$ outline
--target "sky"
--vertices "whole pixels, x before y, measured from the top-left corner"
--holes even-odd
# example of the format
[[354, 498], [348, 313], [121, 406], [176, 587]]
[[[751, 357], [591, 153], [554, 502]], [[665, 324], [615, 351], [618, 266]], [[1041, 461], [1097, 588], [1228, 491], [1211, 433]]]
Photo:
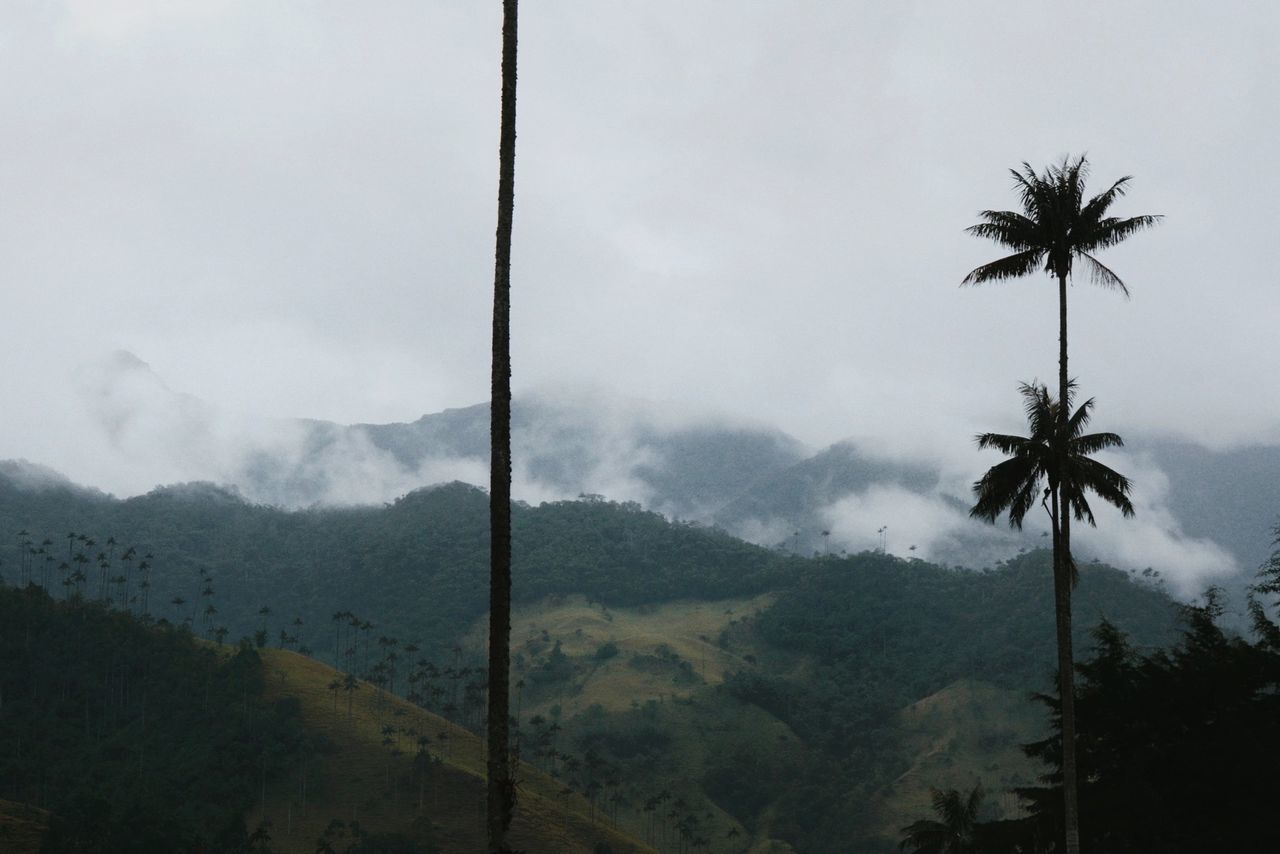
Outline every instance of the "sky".
[[[1166, 220], [1102, 257], [1130, 285], [1131, 300], [1081, 282], [1071, 290], [1071, 365], [1103, 428], [1191, 438], [1213, 447], [1280, 442], [1275, 233], [1280, 197], [1273, 145], [1280, 136], [1280, 7], [1257, 3], [1079, 2], [537, 2], [522, 7], [513, 268], [513, 379], [516, 395], [589, 386], [677, 411], [701, 410], [776, 425], [817, 448], [846, 437], [897, 456], [971, 454], [974, 433], [1020, 427], [1019, 380], [1056, 378], [1057, 314], [1048, 277], [961, 289], [963, 275], [1001, 250], [964, 233], [981, 209], [1017, 207], [1008, 169], [1088, 153], [1094, 191], [1133, 175], [1118, 215], [1163, 214]], [[169, 387], [233, 417], [312, 417], [347, 422], [401, 421], [487, 399], [498, 139], [500, 4], [450, 0], [363, 3], [218, 0], [15, 0], [0, 8], [0, 272], [6, 308], [0, 315], [0, 453], [74, 471], [103, 440], [93, 418], [95, 373], [105, 354], [122, 348], [145, 360]]]

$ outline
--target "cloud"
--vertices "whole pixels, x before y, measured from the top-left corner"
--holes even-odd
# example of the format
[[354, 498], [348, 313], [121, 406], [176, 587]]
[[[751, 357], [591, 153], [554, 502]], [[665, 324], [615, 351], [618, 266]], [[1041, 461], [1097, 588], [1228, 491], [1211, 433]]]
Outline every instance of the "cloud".
[[[1280, 442], [1279, 345], [1271, 327], [1280, 311], [1269, 252], [1273, 217], [1241, 215], [1280, 195], [1272, 150], [1280, 115], [1270, 107], [1280, 76], [1272, 43], [1280, 11], [1268, 3], [1077, 5], [1065, 10], [1034, 4], [737, 3], [734, 16], [674, 0], [593, 7], [548, 0], [522, 23], [512, 339], [517, 396], [582, 382], [682, 410], [715, 411], [779, 426], [817, 448], [848, 437], [887, 456], [937, 462], [962, 497], [976, 472], [970, 436], [1019, 423], [1015, 381], [1056, 370], [1057, 309], [1047, 277], [962, 291], [960, 277], [1000, 250], [963, 234], [979, 209], [1015, 206], [1006, 169], [1088, 150], [1096, 186], [1133, 172], [1134, 186], [1117, 213], [1166, 213], [1165, 223], [1103, 257], [1131, 285], [1132, 302], [1081, 283], [1070, 291], [1072, 368], [1110, 429], [1186, 437], [1211, 447]], [[0, 456], [31, 458], [125, 494], [181, 478], [231, 479], [249, 448], [289, 455], [302, 440], [284, 421], [298, 416], [348, 423], [402, 421], [487, 398], [500, 19], [496, 5], [435, 2], [351, 4], [76, 0], [3, 6], [0, 74], [23, 85], [0, 88], [0, 110], [13, 117], [0, 167], [0, 270], [7, 296], [0, 322], [0, 396], [11, 415], [0, 423]], [[640, 433], [622, 422], [597, 428], [574, 472], [516, 471], [517, 491], [535, 500], [587, 490], [653, 500], [638, 465], [661, 467]], [[419, 478], [476, 475], [478, 457], [442, 458], [408, 472], [353, 433], [309, 479], [327, 500], [391, 492]], [[142, 353], [167, 381], [206, 402], [183, 404], [143, 386], [95, 401], [83, 368], [104, 345]], [[1217, 557], [1160, 520], [1158, 500], [1128, 527], [1198, 579]], [[957, 532], [945, 503], [918, 503], [865, 495], [858, 515], [914, 514]], [[540, 453], [548, 436], [531, 436], [528, 455]], [[850, 543], [866, 532], [847, 521]]]
[[[887, 528], [887, 551], [899, 555], [974, 566], [991, 565], [1024, 549], [1049, 546], [1047, 518], [1034, 509], [1025, 521], [1025, 531], [1019, 535], [1001, 524], [991, 527], [968, 518], [967, 505], [943, 488], [929, 495], [892, 485], [879, 485], [845, 496], [825, 507], [820, 514], [839, 548], [855, 551], [879, 548], [881, 527]], [[1159, 571], [1175, 595], [1190, 600], [1207, 586], [1239, 575], [1240, 565], [1231, 553], [1210, 539], [1188, 536], [1168, 507], [1169, 478], [1146, 457], [1112, 453], [1101, 460], [1128, 475], [1135, 485], [1132, 499], [1136, 516], [1126, 520], [1113, 507], [1097, 499], [1090, 502], [1099, 523], [1095, 529], [1077, 521], [1072, 528], [1072, 547], [1078, 560], [1097, 558], [1118, 568], [1139, 571], [1149, 567]]]
[[[230, 411], [169, 387], [147, 363], [123, 350], [77, 366], [58, 404], [66, 414], [54, 433], [61, 441], [45, 456], [73, 479], [125, 496], [143, 493], [161, 484], [199, 480], [234, 485], [250, 500], [282, 506], [377, 504], [423, 486], [456, 479], [483, 486], [488, 484], [488, 421], [485, 412], [470, 411], [468, 423], [421, 434], [414, 423], [376, 428], [395, 433], [392, 444], [379, 444], [367, 426], [264, 417], [247, 411]], [[535, 393], [517, 400], [513, 447], [513, 496], [531, 503], [575, 498], [582, 493], [602, 494], [614, 500], [639, 502], [675, 514], [690, 511], [687, 502], [666, 506], [654, 490], [653, 473], [672, 473], [672, 463], [664, 457], [665, 441], [684, 430], [732, 428], [736, 423], [718, 413], [698, 413], [687, 407], [658, 408], [580, 385]]]
[[[863, 491], [846, 495], [824, 508], [820, 514], [837, 546], [850, 552], [879, 549], [883, 530], [885, 549], [889, 554], [980, 567], [1025, 548], [1030, 540], [1006, 532], [1003, 528], [987, 526], [968, 517], [965, 506], [939, 493], [924, 494], [895, 485], [875, 485]], [[1037, 531], [1033, 520], [1028, 527], [1029, 532]]]
[[[1258, 108], [1275, 88], [1278, 62], [1263, 37], [1280, 19], [1268, 5], [1107, 7], [1108, 28], [1089, 27], [1100, 6], [1086, 3], [1064, 14], [985, 3], [952, 9], [856, 4], [741, 4], [732, 20], [686, 4], [664, 2], [581, 11], [551, 2], [522, 27], [521, 122], [515, 256], [514, 380], [521, 394], [548, 382], [586, 381], [635, 395], [718, 408], [777, 424], [818, 447], [846, 437], [921, 448], [984, 429], [1008, 406], [1011, 381], [1055, 368], [1056, 312], [1047, 278], [961, 291], [958, 279], [997, 250], [962, 233], [978, 209], [1013, 205], [1006, 168], [1089, 150], [1098, 184], [1132, 171], [1137, 177], [1122, 212], [1166, 212], [1167, 222], [1107, 256], [1135, 293], [1131, 303], [1083, 285], [1071, 291], [1073, 369], [1125, 425], [1221, 444], [1280, 438], [1280, 390], [1266, 372], [1275, 355], [1268, 323], [1280, 310], [1265, 251], [1267, 218], [1235, 216], [1252, 199], [1277, 196], [1268, 143], [1280, 128], [1275, 112]], [[0, 174], [11, 202], [0, 215], [0, 255], [11, 301], [0, 327], [0, 357], [35, 371], [46, 388], [105, 340], [146, 355], [171, 380], [223, 409], [354, 422], [402, 420], [486, 397], [496, 118], [498, 13], [484, 4], [388, 3], [371, 7], [213, 1], [76, 3], [8, 5], [0, 16], [7, 38], [0, 73], [27, 83], [0, 93], [0, 109], [25, 118], [10, 130]], [[1067, 63], [1080, 72], [1065, 83], [1053, 70]], [[1203, 283], [1232, 281], [1229, 299]], [[1044, 39], [1065, 26], [1078, 40]], [[0, 378], [4, 400], [18, 383]]]
[[1073, 548], [1084, 554], [1093, 554], [1118, 567], [1140, 570], [1151, 567], [1161, 572], [1176, 595], [1188, 600], [1202, 592], [1205, 587], [1240, 574], [1241, 567], [1233, 555], [1213, 540], [1188, 536], [1168, 507], [1169, 478], [1145, 455], [1113, 453], [1098, 456], [1103, 462], [1126, 474], [1134, 484], [1131, 498], [1135, 511], [1134, 518], [1124, 519], [1117, 510], [1101, 501], [1090, 502], [1099, 523], [1096, 529], [1079, 523], [1073, 529]]

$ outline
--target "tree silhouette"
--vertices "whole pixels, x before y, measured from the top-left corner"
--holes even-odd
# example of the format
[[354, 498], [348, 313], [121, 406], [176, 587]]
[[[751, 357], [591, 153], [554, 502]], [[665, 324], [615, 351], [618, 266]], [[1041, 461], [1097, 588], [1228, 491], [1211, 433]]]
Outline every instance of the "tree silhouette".
[[48, 591], [49, 583], [49, 572], [52, 567], [54, 558], [50, 550], [53, 545], [53, 540], [46, 538], [42, 542], [38, 552], [44, 556], [41, 574], [41, 586]]
[[[1057, 280], [1059, 313], [1059, 400], [1068, 399], [1067, 284], [1077, 259], [1088, 268], [1090, 279], [1096, 284], [1129, 294], [1122, 280], [1094, 256], [1094, 252], [1116, 245], [1135, 233], [1155, 225], [1161, 217], [1152, 214], [1120, 219], [1107, 215], [1113, 203], [1126, 193], [1131, 176], [1123, 177], [1086, 202], [1084, 197], [1089, 165], [1084, 155], [1073, 161], [1068, 157], [1039, 174], [1027, 163], [1011, 171], [1023, 211], [981, 211], [982, 221], [966, 231], [1012, 249], [1014, 253], [973, 269], [962, 282], [962, 286], [1021, 277], [1042, 269]], [[1055, 573], [1070, 574], [1070, 514], [1063, 514], [1059, 532], [1061, 541], [1055, 549]], [[1078, 826], [1074, 808], [1067, 809], [1067, 854], [1078, 852]], [[1066, 798], [1074, 800], [1073, 785], [1065, 786]], [[1065, 409], [1058, 415], [1064, 422], [1061, 432], [1065, 433]], [[1060, 504], [1068, 500], [1059, 495]]]
[[504, 0], [502, 39], [502, 85], [499, 158], [498, 221], [496, 235], [491, 378], [490, 567], [490, 598], [487, 789], [487, 849], [490, 854], [508, 852], [505, 839], [514, 808], [515, 788], [511, 772], [509, 750], [509, 709], [511, 549], [510, 298], [510, 266], [514, 197], [514, 173], [517, 65], [517, 0]]
[[1054, 554], [1054, 583], [1059, 685], [1063, 734], [1064, 811], [1068, 850], [1078, 850], [1078, 786], [1075, 749], [1074, 658], [1072, 649], [1070, 596], [1075, 577], [1075, 565], [1066, 549], [1063, 530], [1069, 516], [1096, 525], [1085, 494], [1091, 490], [1129, 516], [1135, 513], [1128, 497], [1131, 485], [1125, 477], [1088, 456], [1098, 451], [1123, 445], [1122, 439], [1114, 433], [1082, 434], [1091, 417], [1093, 399], [1087, 400], [1066, 420], [1062, 417], [1070, 408], [1073, 383], [1067, 385], [1066, 407], [1060, 407], [1043, 384], [1023, 384], [1021, 388], [1030, 434], [1026, 437], [989, 433], [976, 437], [979, 449], [997, 449], [1010, 458], [991, 468], [973, 487], [977, 499], [970, 515], [992, 522], [1007, 512], [1011, 526], [1020, 529], [1027, 513], [1040, 501], [1049, 513]]
[[927, 819], [918, 820], [902, 830], [904, 837], [899, 846], [900, 851], [910, 851], [916, 854], [975, 854], [978, 850], [976, 836], [978, 814], [985, 794], [979, 784], [966, 797], [953, 788], [945, 791], [932, 789], [932, 807], [939, 820]]
[[352, 703], [354, 692], [359, 689], [359, 682], [352, 674], [348, 674], [343, 678], [342, 689], [347, 693], [348, 707], [348, 716], [349, 720], [353, 718]]

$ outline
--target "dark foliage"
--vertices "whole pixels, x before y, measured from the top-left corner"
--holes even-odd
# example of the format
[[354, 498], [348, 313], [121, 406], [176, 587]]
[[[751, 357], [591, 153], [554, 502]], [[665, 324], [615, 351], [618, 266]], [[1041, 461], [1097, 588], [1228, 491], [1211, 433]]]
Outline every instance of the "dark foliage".
[[293, 703], [268, 704], [260, 699], [261, 669], [257, 653], [246, 644], [229, 657], [197, 644], [187, 632], [146, 626], [124, 614], [88, 604], [55, 602], [34, 586], [24, 590], [0, 589], [0, 693], [0, 796], [46, 808], [56, 814], [48, 850], [83, 852], [248, 851], [250, 843], [241, 819], [263, 780], [311, 751]]
[[[1186, 629], [1180, 642], [1169, 650], [1140, 653], [1123, 631], [1106, 622], [1096, 630], [1094, 656], [1078, 666], [1079, 752], [1084, 786], [1081, 793], [1082, 841], [1089, 851], [1104, 854], [1138, 851], [1177, 854], [1211, 851], [1265, 851], [1274, 845], [1273, 777], [1280, 757], [1280, 649], [1272, 640], [1280, 630], [1255, 606], [1258, 641], [1226, 634], [1215, 622], [1220, 613], [1212, 591], [1206, 605], [1186, 608]], [[1045, 787], [1020, 791], [1034, 813], [1029, 820], [1001, 825], [1009, 841], [996, 851], [1056, 851], [1034, 840], [1057, 839], [1061, 827], [1060, 742], [1058, 736], [1027, 746], [1029, 755], [1043, 759], [1050, 767]], [[1041, 697], [1056, 713], [1057, 698]]]
[[[775, 833], [795, 842], [802, 850], [839, 851], [856, 839], [864, 850], [877, 850], [862, 836], [869, 821], [859, 810], [875, 790], [907, 770], [892, 718], [900, 709], [964, 677], [975, 675], [1008, 689], [1047, 690], [1052, 683], [1055, 644], [1050, 554], [1034, 551], [995, 571], [952, 570], [878, 554], [815, 562], [793, 589], [757, 618], [758, 633], [776, 647], [813, 656], [818, 664], [801, 682], [756, 670], [734, 674], [725, 685], [738, 698], [758, 705], [785, 721], [816, 753], [805, 773], [782, 793]], [[1083, 565], [1076, 608], [1085, 626], [1112, 615], [1146, 645], [1172, 641], [1176, 616], [1174, 604], [1112, 568]]]

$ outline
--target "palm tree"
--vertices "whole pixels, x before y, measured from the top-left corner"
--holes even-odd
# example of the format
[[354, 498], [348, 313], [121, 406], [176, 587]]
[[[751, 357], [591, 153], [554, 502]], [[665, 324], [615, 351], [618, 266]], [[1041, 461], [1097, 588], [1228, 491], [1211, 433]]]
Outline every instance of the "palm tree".
[[[1067, 157], [1038, 174], [1028, 163], [1010, 171], [1024, 211], [982, 211], [979, 215], [984, 221], [965, 229], [972, 235], [991, 239], [1015, 252], [974, 269], [961, 281], [964, 286], [1025, 276], [1041, 269], [1057, 279], [1059, 312], [1059, 400], [1069, 400], [1067, 329], [1067, 283], [1077, 259], [1087, 268], [1092, 283], [1129, 295], [1123, 280], [1095, 257], [1094, 253], [1117, 244], [1137, 232], [1155, 226], [1162, 217], [1158, 214], [1119, 218], [1107, 215], [1113, 203], [1127, 192], [1131, 175], [1117, 180], [1108, 189], [1085, 202], [1084, 197], [1089, 165], [1084, 154], [1074, 161]], [[1070, 566], [1070, 519], [1063, 516], [1060, 548], [1055, 550]], [[1059, 414], [1064, 423], [1068, 413], [1065, 407]]]
[[1040, 268], [1058, 280], [1059, 302], [1059, 399], [1067, 398], [1067, 283], [1077, 259], [1086, 266], [1093, 283], [1128, 294], [1128, 289], [1119, 277], [1092, 254], [1115, 245], [1135, 233], [1157, 224], [1162, 216], [1147, 215], [1125, 218], [1106, 216], [1112, 204], [1126, 193], [1131, 176], [1122, 177], [1106, 190], [1084, 203], [1084, 187], [1089, 167], [1085, 155], [1073, 161], [1068, 158], [1038, 174], [1024, 161], [1021, 170], [1010, 170], [1023, 207], [1023, 212], [983, 210], [979, 215], [984, 221], [965, 229], [972, 235], [990, 239], [1013, 250], [1012, 254], [973, 269], [962, 281], [962, 286], [1025, 276]]
[[1126, 518], [1133, 515], [1128, 479], [1088, 456], [1098, 451], [1123, 445], [1123, 439], [1114, 433], [1082, 434], [1091, 417], [1093, 399], [1086, 400], [1064, 423], [1063, 417], [1070, 408], [1074, 382], [1067, 385], [1066, 407], [1060, 407], [1043, 384], [1021, 384], [1029, 430], [1027, 437], [988, 433], [976, 437], [979, 449], [997, 449], [1010, 458], [991, 468], [973, 487], [977, 500], [970, 515], [992, 522], [1007, 512], [1011, 526], [1020, 529], [1025, 517], [1039, 500], [1050, 516], [1054, 560], [1054, 582], [1059, 688], [1062, 721], [1064, 810], [1067, 852], [1078, 853], [1078, 808], [1070, 594], [1076, 578], [1076, 567], [1065, 545], [1065, 527], [1070, 516], [1097, 525], [1085, 493], [1090, 490], [1119, 509]]
[[498, 210], [492, 330], [490, 521], [491, 548], [487, 789], [487, 849], [490, 854], [508, 852], [505, 839], [514, 808], [515, 792], [509, 749], [510, 592], [511, 588], [511, 530], [510, 325], [510, 262], [514, 199], [514, 175], [517, 63], [517, 0], [504, 0], [501, 73], [502, 81], [499, 164]]
[[[1020, 169], [1011, 170], [1023, 211], [981, 211], [983, 221], [966, 229], [972, 235], [991, 239], [1014, 253], [974, 269], [962, 280], [962, 286], [1021, 277], [1042, 269], [1057, 280], [1059, 315], [1059, 400], [1069, 400], [1066, 285], [1077, 259], [1087, 268], [1092, 282], [1128, 295], [1128, 290], [1122, 280], [1094, 256], [1097, 251], [1116, 245], [1133, 234], [1157, 224], [1162, 217], [1153, 214], [1126, 218], [1107, 216], [1112, 204], [1127, 192], [1131, 176], [1122, 177], [1103, 192], [1085, 202], [1085, 184], [1089, 169], [1085, 155], [1073, 161], [1068, 157], [1039, 174], [1025, 161]], [[1064, 514], [1056, 531], [1055, 554], [1055, 574], [1073, 574], [1070, 545], [1070, 514]], [[1077, 854], [1074, 825], [1068, 820], [1067, 854]], [[1068, 413], [1066, 406], [1059, 412], [1061, 435], [1067, 435], [1065, 421]], [[1066, 497], [1058, 496], [1059, 503], [1067, 503]]]
[[973, 854], [978, 851], [976, 840], [977, 820], [984, 794], [979, 784], [966, 797], [956, 790], [932, 790], [932, 807], [940, 820], [922, 819], [902, 829], [903, 839], [899, 846], [900, 851], [911, 851], [917, 854]]

